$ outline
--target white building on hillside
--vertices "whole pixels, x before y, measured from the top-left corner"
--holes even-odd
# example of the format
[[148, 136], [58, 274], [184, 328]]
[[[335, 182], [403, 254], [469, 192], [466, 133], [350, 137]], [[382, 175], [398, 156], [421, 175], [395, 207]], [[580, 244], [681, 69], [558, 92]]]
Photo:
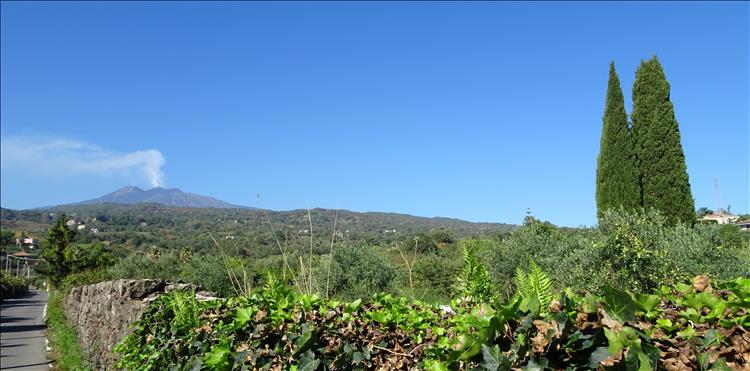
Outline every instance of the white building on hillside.
[[739, 219], [740, 218], [736, 215], [723, 212], [714, 212], [716, 213], [709, 214], [701, 218], [699, 220], [711, 223], [715, 222], [717, 224], [729, 224]]

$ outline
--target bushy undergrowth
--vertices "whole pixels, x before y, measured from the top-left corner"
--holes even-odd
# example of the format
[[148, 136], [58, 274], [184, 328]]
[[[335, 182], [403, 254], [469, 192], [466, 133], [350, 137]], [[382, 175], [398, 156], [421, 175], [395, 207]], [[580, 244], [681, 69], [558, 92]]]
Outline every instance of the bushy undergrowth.
[[176, 281], [181, 280], [199, 285], [202, 289], [215, 292], [222, 296], [238, 295], [229, 277], [230, 272], [253, 288], [260, 279], [260, 274], [254, 269], [252, 264], [239, 258], [226, 258], [215, 255], [204, 255], [182, 256], [176, 253], [165, 253], [160, 255], [132, 254], [121, 260], [107, 270], [106, 275], [111, 279], [159, 279]]
[[29, 282], [24, 278], [11, 275], [7, 275], [4, 273], [0, 273], [0, 298], [4, 299], [11, 298], [27, 293], [28, 291]]
[[613, 210], [604, 213], [597, 228], [566, 232], [550, 224], [531, 218], [502, 241], [485, 240], [481, 254], [482, 260], [491, 273], [501, 295], [508, 297], [515, 291], [512, 283], [516, 268], [527, 266], [532, 260], [537, 262], [541, 268], [555, 278], [559, 288], [587, 289], [600, 294], [605, 285], [649, 294], [661, 285], [671, 285], [697, 275], [707, 275], [716, 279], [729, 279], [733, 277], [750, 277], [750, 244], [734, 226], [703, 226], [669, 225], [663, 216], [654, 211], [631, 213]]
[[93, 284], [109, 280], [113, 277], [104, 269], [94, 269], [90, 270], [71, 274], [65, 277], [58, 289], [62, 292], [65, 293], [69, 292], [72, 288], [85, 285]]
[[358, 298], [367, 297], [372, 293], [393, 290], [397, 272], [396, 268], [381, 254], [373, 248], [353, 246], [347, 246], [334, 249], [331, 255], [324, 257], [318, 265], [316, 273], [316, 280], [318, 284], [318, 291], [325, 296], [342, 298], [348, 300], [354, 300]]
[[746, 330], [750, 323], [750, 279], [741, 278], [711, 287], [707, 278], [701, 277], [692, 285], [678, 284], [674, 290], [662, 288], [657, 295], [633, 294], [607, 287], [603, 288], [604, 296], [572, 296], [568, 290], [556, 296], [543, 308], [537, 294], [518, 295], [508, 301], [499, 300], [488, 303], [453, 302], [450, 310], [385, 294], [374, 295], [367, 304], [359, 300], [345, 303], [296, 294], [275, 281], [249, 296], [198, 303], [190, 294], [174, 293], [163, 296], [151, 304], [130, 335], [115, 349], [123, 354], [118, 366], [128, 369], [203, 369], [218, 370], [265, 368], [298, 370], [418, 368], [436, 370], [464, 369], [505, 370], [521, 367], [532, 369], [594, 368], [605, 369], [739, 369], [750, 366], [743, 356], [750, 348], [750, 335]]
[[80, 370], [87, 369], [82, 352], [79, 346], [75, 330], [73, 326], [68, 323], [63, 311], [62, 304], [65, 294], [60, 291], [54, 291], [50, 293], [47, 308], [47, 332], [50, 345], [53, 350], [53, 358], [57, 369], [64, 370]]

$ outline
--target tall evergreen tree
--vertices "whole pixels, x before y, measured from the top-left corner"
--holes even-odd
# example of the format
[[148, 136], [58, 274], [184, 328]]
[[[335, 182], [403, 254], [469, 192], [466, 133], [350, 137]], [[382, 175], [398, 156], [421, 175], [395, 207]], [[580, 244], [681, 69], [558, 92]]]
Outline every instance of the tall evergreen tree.
[[71, 267], [66, 261], [65, 252], [75, 239], [77, 232], [69, 228], [66, 224], [67, 220], [67, 216], [63, 213], [55, 223], [51, 227], [48, 232], [47, 240], [43, 243], [41, 257], [45, 259], [45, 263], [41, 268], [42, 273], [46, 275], [55, 286], [59, 286], [62, 281], [71, 271]]
[[641, 199], [638, 176], [638, 171], [635, 160], [634, 146], [625, 108], [623, 94], [615, 68], [614, 61], [610, 63], [609, 76], [600, 148], [597, 164], [596, 199], [598, 213], [600, 217], [606, 209], [622, 207], [629, 210], [635, 210], [641, 206]]
[[670, 99], [670, 86], [666, 78], [661, 64], [654, 55], [650, 60], [642, 62], [636, 73], [636, 77], [633, 87], [633, 106], [632, 119], [636, 154], [641, 186], [642, 203], [645, 208], [654, 208], [661, 211], [672, 224], [679, 221], [693, 224], [695, 220], [695, 209], [687, 172], [678, 125], [674, 115], [674, 109]]

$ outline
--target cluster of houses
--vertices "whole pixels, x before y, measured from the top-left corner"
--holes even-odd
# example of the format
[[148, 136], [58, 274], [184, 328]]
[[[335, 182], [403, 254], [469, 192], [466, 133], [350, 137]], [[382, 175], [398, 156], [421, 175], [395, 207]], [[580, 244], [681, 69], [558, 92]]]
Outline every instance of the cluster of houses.
[[699, 219], [699, 222], [709, 224], [730, 224], [738, 226], [742, 231], [750, 231], [750, 220], [742, 220], [741, 222], [739, 216], [723, 211], [719, 211], [717, 212], [713, 212], [704, 216]]
[[[71, 219], [66, 222], [66, 224], [70, 229], [85, 230], [87, 227], [85, 223], [81, 221], [76, 221], [75, 219]], [[95, 234], [99, 232], [98, 228], [91, 228], [90, 231]]]

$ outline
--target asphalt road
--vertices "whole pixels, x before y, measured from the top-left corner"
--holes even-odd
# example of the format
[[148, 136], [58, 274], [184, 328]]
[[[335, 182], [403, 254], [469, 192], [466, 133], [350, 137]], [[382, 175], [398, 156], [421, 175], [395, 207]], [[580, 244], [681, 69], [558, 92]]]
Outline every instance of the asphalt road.
[[48, 292], [32, 290], [27, 295], [12, 299], [3, 300], [0, 306], [0, 369], [29, 371], [34, 370], [49, 370], [48, 361], [45, 356], [46, 345], [45, 340], [45, 325], [43, 317], [43, 311], [48, 299]]

